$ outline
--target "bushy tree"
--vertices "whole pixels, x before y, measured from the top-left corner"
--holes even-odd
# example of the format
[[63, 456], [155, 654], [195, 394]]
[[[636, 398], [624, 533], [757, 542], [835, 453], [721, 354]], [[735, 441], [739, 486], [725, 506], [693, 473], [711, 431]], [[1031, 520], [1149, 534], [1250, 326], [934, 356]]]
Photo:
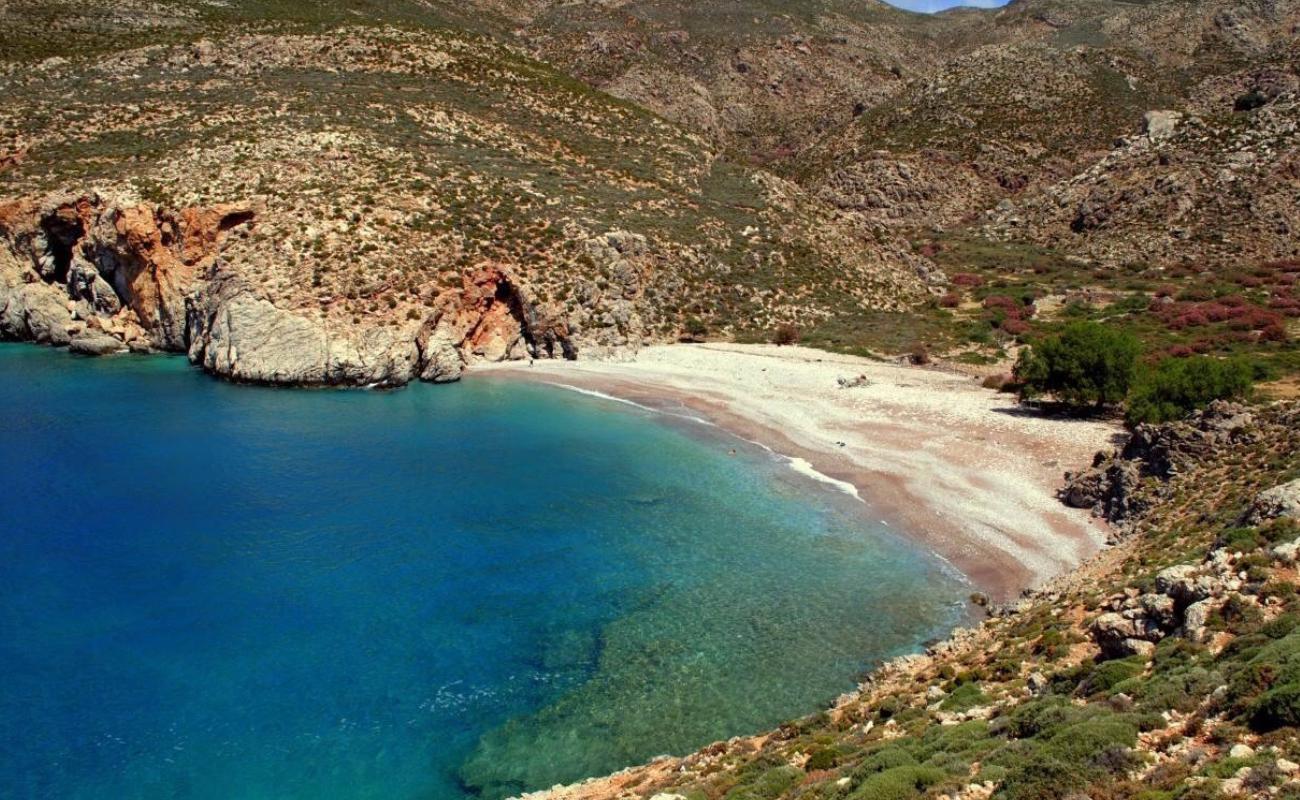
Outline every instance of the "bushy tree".
[[1093, 322], [1082, 321], [1069, 324], [1061, 333], [1046, 337], [1021, 353], [1015, 368], [1016, 378], [1022, 383], [1022, 399], [1050, 396], [1069, 405], [1099, 407], [1124, 401], [1135, 378], [1140, 348], [1137, 340], [1132, 334]]
[[1139, 380], [1130, 399], [1127, 416], [1129, 423], [1147, 422], [1158, 423], [1181, 418], [1215, 400], [1245, 396], [1250, 391], [1255, 373], [1250, 364], [1240, 359], [1219, 359], [1207, 356], [1197, 356], [1189, 358], [1168, 358]]

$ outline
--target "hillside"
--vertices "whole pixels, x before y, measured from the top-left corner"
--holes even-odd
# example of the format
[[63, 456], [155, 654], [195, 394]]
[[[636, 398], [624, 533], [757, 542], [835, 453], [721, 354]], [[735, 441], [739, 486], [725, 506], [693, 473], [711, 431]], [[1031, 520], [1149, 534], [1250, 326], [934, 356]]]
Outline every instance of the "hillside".
[[[762, 164], [861, 224], [910, 240], [917, 255], [937, 261], [944, 275], [974, 276], [986, 289], [952, 284], [937, 308], [918, 305], [903, 315], [860, 306], [842, 308], [833, 316], [794, 320], [808, 343], [837, 350], [891, 354], [921, 350], [995, 370], [1019, 344], [1066, 320], [1065, 310], [1112, 318], [1116, 309], [1142, 308], [1194, 275], [1217, 285], [1215, 296], [1270, 286], [1269, 277], [1297, 256], [1296, 101], [1298, 8], [1295, 3], [1245, 4], [1223, 1], [1120, 3], [1109, 0], [1019, 0], [995, 11], [956, 10], [933, 16], [909, 14], [875, 2], [697, 3], [696, 2], [534, 3], [512, 13], [513, 35], [521, 46], [607, 92], [629, 99], [687, 127], [738, 160]], [[1257, 316], [1295, 335], [1289, 283], [1249, 298]], [[1155, 348], [1205, 346], [1206, 336], [1153, 335], [1149, 321], [1126, 310], [1127, 323]], [[990, 295], [1018, 297], [1030, 304], [1010, 327], [981, 305]], [[1294, 356], [1266, 343], [1263, 355], [1288, 373], [1295, 370]], [[1241, 350], [1241, 340], [1211, 351]]]
[[876, 229], [847, 220], [791, 183], [727, 163], [704, 139], [572, 80], [503, 43], [446, 22], [455, 15], [398, 6], [353, 23], [345, 6], [320, 19], [279, 18], [280, 6], [238, 6], [218, 13], [196, 6], [78, 9], [56, 23], [67, 35], [56, 54], [35, 23], [58, 9], [8, 5], [8, 19], [22, 21], [0, 78], [7, 101], [0, 113], [3, 262], [2, 333], [97, 352], [121, 348], [187, 351], [197, 364], [242, 381], [401, 384], [415, 377], [453, 379], [467, 361], [508, 357], [591, 356], [648, 341], [673, 340], [690, 324], [724, 335], [770, 330], [779, 320], [828, 318], [844, 307], [902, 308], [926, 296], [927, 261]]
[[821, 0], [693, 3], [680, 0], [637, 0], [617, 3], [544, 3], [517, 17], [516, 35], [532, 52], [606, 92], [630, 100], [701, 133], [742, 160], [778, 165], [819, 138], [894, 95], [909, 78], [937, 67], [961, 51], [996, 36], [982, 26], [967, 25], [963, 16], [928, 17], [900, 11], [876, 0]]

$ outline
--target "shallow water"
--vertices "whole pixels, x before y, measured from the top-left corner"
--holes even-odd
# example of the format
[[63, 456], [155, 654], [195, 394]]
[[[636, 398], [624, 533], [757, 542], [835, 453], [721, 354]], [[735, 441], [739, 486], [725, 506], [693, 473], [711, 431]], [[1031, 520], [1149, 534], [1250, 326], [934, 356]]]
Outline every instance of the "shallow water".
[[84, 359], [24, 345], [0, 345], [0, 448], [7, 467], [0, 505], [0, 795], [4, 798], [367, 798], [456, 800], [477, 792], [495, 796], [606, 771], [811, 712], [845, 690], [872, 661], [907, 651], [961, 621], [967, 587], [941, 562], [867, 519], [855, 501], [817, 484], [770, 456], [685, 423], [555, 388], [484, 380], [386, 393], [233, 387], [210, 379], [177, 358]]

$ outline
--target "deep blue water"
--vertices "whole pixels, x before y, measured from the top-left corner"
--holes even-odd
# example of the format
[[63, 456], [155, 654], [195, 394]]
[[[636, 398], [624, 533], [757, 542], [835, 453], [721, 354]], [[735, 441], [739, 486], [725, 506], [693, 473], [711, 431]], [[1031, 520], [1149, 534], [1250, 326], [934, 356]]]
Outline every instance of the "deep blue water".
[[935, 559], [869, 521], [853, 501], [820, 490], [777, 460], [695, 425], [554, 388], [488, 380], [386, 393], [239, 388], [208, 379], [177, 357], [86, 359], [24, 345], [0, 345], [0, 763], [0, 798], [132, 798], [449, 800], [548, 785], [763, 727], [814, 710], [848, 687], [873, 660], [906, 651], [961, 621], [966, 586]]

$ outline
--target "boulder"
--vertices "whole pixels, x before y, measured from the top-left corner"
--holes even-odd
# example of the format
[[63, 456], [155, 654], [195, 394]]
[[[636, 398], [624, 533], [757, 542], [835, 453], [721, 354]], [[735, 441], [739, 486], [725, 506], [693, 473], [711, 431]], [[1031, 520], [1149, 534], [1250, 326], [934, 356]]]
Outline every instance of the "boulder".
[[1168, 110], [1152, 110], [1145, 113], [1143, 117], [1143, 132], [1153, 141], [1169, 137], [1174, 133], [1183, 116], [1180, 112]]
[[1246, 516], [1246, 524], [1257, 525], [1272, 519], [1284, 517], [1300, 520], [1300, 478], [1261, 492], [1253, 501]]
[[1198, 602], [1221, 594], [1225, 588], [1223, 580], [1214, 574], [1203, 574], [1199, 566], [1186, 564], [1167, 568], [1156, 575], [1156, 590], [1172, 598], [1179, 607], [1188, 607]]
[[452, 336], [444, 329], [439, 328], [431, 333], [423, 334], [417, 339], [420, 362], [420, 379], [437, 383], [453, 382], [460, 379], [464, 366], [463, 359]]
[[60, 346], [67, 345], [71, 338], [72, 320], [66, 298], [60, 289], [40, 283], [18, 285], [8, 291], [0, 311], [0, 337]]
[[1216, 600], [1210, 599], [1205, 599], [1191, 605], [1184, 611], [1182, 631], [1183, 636], [1190, 641], [1197, 643], [1203, 642], [1210, 637], [1207, 625], [1210, 616], [1218, 604]]
[[88, 302], [96, 314], [111, 316], [121, 310], [122, 304], [114, 289], [103, 277], [95, 267], [83, 258], [74, 257], [71, 263], [67, 279], [68, 292], [70, 297]]
[[1300, 556], [1300, 539], [1296, 541], [1280, 544], [1273, 547], [1271, 553], [1274, 559], [1287, 564], [1294, 564]]
[[1049, 687], [1049, 683], [1045, 676], [1039, 672], [1033, 672], [1027, 677], [1026, 684], [1027, 689], [1032, 695], [1037, 696], [1044, 694]]
[[1091, 630], [1094, 639], [1106, 658], [1120, 658], [1140, 654], [1148, 654], [1154, 648], [1154, 642], [1163, 638], [1164, 634], [1157, 626], [1139, 615], [1112, 612], [1101, 615], [1093, 622]]
[[413, 377], [418, 356], [413, 332], [375, 328], [334, 336], [319, 322], [280, 308], [260, 297], [239, 280], [227, 275], [215, 277], [206, 291], [197, 292], [187, 299], [187, 333], [190, 360], [208, 371], [237, 381], [302, 385], [396, 386], [405, 384]]
[[1175, 599], [1164, 594], [1149, 593], [1141, 596], [1138, 600], [1145, 617], [1163, 629], [1171, 629], [1177, 625]]
[[74, 353], [93, 356], [99, 356], [125, 352], [129, 349], [123, 342], [116, 338], [100, 331], [86, 331], [73, 337], [69, 344], [69, 350]]

